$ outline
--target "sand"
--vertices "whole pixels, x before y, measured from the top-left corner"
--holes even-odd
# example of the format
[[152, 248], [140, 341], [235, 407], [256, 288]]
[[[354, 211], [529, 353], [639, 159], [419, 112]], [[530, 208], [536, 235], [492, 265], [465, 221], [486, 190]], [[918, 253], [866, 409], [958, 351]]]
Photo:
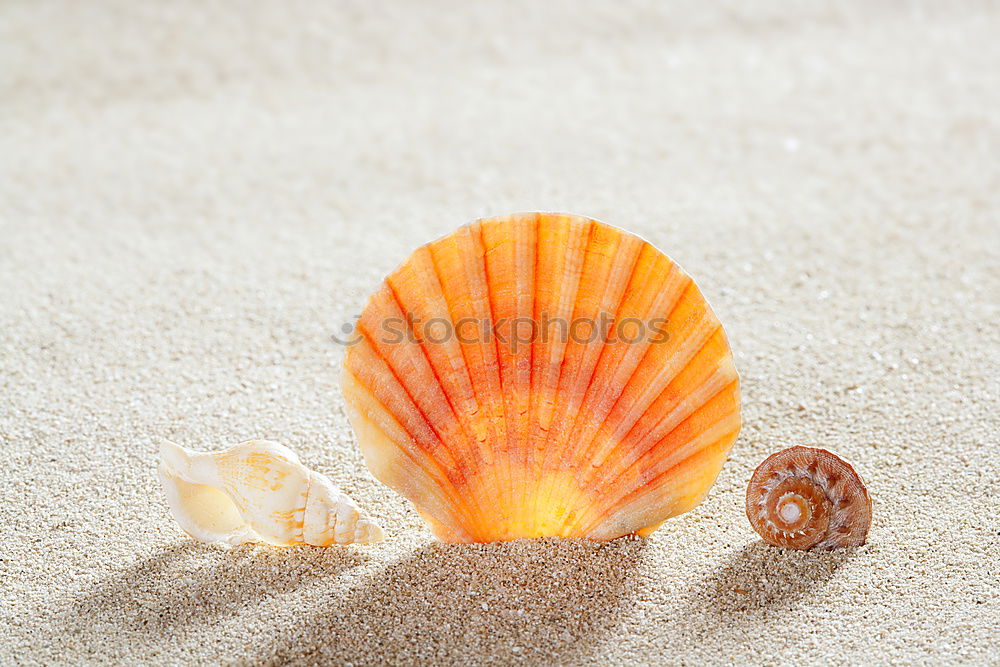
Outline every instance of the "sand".
[[[728, 663], [997, 663], [1000, 659], [1000, 526], [997, 522], [1000, 192], [1000, 15], [986, 4], [709, 4], [395, 3], [257, 3], [7, 2], [0, 6], [0, 439], [0, 663], [675, 664]], [[728, 330], [743, 381], [746, 425], [707, 501], [647, 539], [600, 544], [555, 540], [467, 546], [438, 545], [405, 501], [375, 481], [362, 464], [337, 385], [342, 350], [328, 336], [354, 316], [378, 281], [416, 246], [481, 215], [540, 209], [573, 211], [624, 227], [651, 239], [695, 276]], [[371, 548], [214, 548], [191, 542], [169, 517], [155, 477], [156, 444], [162, 437], [205, 449], [255, 437], [278, 439], [342, 486], [385, 525], [390, 539]], [[876, 505], [869, 545], [840, 553], [785, 553], [760, 543], [742, 512], [744, 487], [755, 465], [778, 448], [813, 442], [840, 452], [866, 476]]]

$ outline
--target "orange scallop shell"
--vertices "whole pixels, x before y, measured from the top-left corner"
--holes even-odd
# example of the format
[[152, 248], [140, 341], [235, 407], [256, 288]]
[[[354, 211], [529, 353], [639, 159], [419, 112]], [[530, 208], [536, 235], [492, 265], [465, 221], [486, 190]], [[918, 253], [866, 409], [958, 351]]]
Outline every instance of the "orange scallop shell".
[[376, 477], [411, 500], [439, 538], [451, 542], [480, 542], [554, 536], [607, 540], [629, 534], [649, 534], [668, 518], [696, 507], [716, 479], [741, 426], [738, 377], [723, 329], [693, 281], [663, 253], [636, 236], [586, 217], [549, 213], [527, 213], [479, 220], [415, 251], [372, 296], [357, 323], [360, 341], [347, 350], [343, 382], [348, 411], [367, 464]]

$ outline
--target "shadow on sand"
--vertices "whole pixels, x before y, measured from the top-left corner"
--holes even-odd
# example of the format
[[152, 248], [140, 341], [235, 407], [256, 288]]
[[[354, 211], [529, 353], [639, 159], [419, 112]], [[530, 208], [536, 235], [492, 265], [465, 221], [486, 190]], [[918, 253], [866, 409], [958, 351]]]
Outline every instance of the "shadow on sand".
[[[581, 660], [618, 631], [623, 607], [638, 599], [636, 593], [645, 539], [623, 539], [608, 543], [551, 539], [466, 545], [427, 544], [376, 570], [365, 549], [339, 549], [244, 547], [228, 551], [185, 541], [114, 573], [77, 597], [62, 616], [62, 629], [75, 636], [101, 637], [83, 650], [93, 658], [109, 659], [124, 654], [170, 657], [179, 639], [196, 627], [208, 628], [238, 616], [250, 616], [256, 642], [231, 645], [229, 657], [254, 664], [455, 664], [565, 664]], [[687, 600], [654, 621], [673, 625], [688, 641], [716, 643], [760, 631], [815, 596], [819, 600], [840, 566], [865, 555], [860, 551], [806, 552], [780, 550], [758, 541], [727, 554], [720, 565], [676, 595]], [[300, 588], [309, 588], [309, 603], [301, 609], [286, 608], [294, 603]], [[276, 605], [285, 612], [259, 616], [252, 610]], [[339, 575], [360, 567], [350, 583]]]
[[114, 655], [116, 642], [130, 642], [141, 634], [144, 644], [158, 636], [166, 637], [189, 625], [212, 622], [216, 619], [236, 613], [248, 603], [260, 602], [291, 591], [321, 577], [330, 578], [366, 562], [368, 557], [352, 549], [327, 550], [304, 547], [281, 549], [258, 546], [247, 546], [226, 550], [188, 541], [177, 544], [114, 573], [77, 598], [63, 620], [66, 627], [105, 625], [108, 631], [102, 638], [101, 654]]
[[722, 567], [712, 572], [704, 582], [705, 593], [713, 602], [708, 608], [721, 615], [739, 614], [750, 608], [770, 607], [818, 593], [833, 577], [840, 567], [856, 556], [856, 550], [822, 551], [806, 551], [784, 550], [759, 541], [747, 545], [731, 555]]
[[470, 545], [425, 545], [376, 573], [371, 581], [330, 598], [329, 605], [285, 630], [268, 649], [252, 661], [269, 663], [434, 664], [508, 664], [514, 662], [549, 664], [566, 662], [614, 632], [617, 607], [629, 601], [644, 539], [627, 539], [601, 544], [580, 540], [542, 540]]
[[[814, 600], [821, 600], [838, 569], [855, 558], [864, 557], [857, 550], [823, 551], [801, 551], [785, 550], [757, 541], [732, 552], [719, 567], [714, 568], [686, 592], [687, 602], [675, 614], [674, 618], [660, 617], [658, 623], [670, 623], [682, 630], [686, 641], [702, 643], [708, 646], [746, 645], [748, 638], [769, 634], [777, 621], [789, 614], [795, 614], [797, 608]], [[720, 660], [732, 658], [719, 655]]]

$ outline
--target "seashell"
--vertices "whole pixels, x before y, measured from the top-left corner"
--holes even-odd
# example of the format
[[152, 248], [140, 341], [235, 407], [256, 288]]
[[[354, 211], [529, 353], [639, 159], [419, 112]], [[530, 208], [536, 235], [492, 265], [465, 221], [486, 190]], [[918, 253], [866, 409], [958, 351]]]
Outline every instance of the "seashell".
[[766, 542], [775, 546], [796, 549], [824, 548], [828, 549], [861, 545], [865, 543], [872, 516], [872, 503], [863, 480], [850, 464], [825, 449], [796, 446], [770, 455], [755, 471], [747, 487], [746, 512], [751, 524]]
[[722, 327], [688, 274], [653, 246], [627, 232], [584, 217], [550, 213], [528, 213], [479, 220], [417, 250], [374, 292], [356, 325], [357, 341], [346, 353], [342, 385], [350, 418], [366, 461], [376, 477], [408, 498], [442, 541], [477, 542], [556, 536], [607, 540], [629, 534], [648, 535], [666, 519], [696, 507], [713, 484], [741, 427], [738, 377]]
[[328, 478], [303, 466], [294, 452], [282, 445], [264, 440], [252, 440], [219, 452], [197, 453], [168, 441], [161, 443], [159, 473], [172, 515], [189, 536], [204, 542], [234, 545], [250, 542], [262, 542], [282, 546], [305, 543], [316, 546], [375, 542], [384, 539], [383, 531], [374, 521], [364, 515], [353, 501], [337, 489]]

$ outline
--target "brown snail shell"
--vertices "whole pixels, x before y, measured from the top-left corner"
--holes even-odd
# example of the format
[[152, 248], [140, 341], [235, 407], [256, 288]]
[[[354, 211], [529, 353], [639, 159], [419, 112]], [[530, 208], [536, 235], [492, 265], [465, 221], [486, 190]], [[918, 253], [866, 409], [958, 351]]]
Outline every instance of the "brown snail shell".
[[866, 539], [872, 516], [872, 502], [862, 478], [849, 463], [825, 449], [795, 446], [773, 454], [760, 464], [752, 476], [747, 489], [746, 510], [750, 523], [765, 541], [775, 546], [802, 550], [812, 548], [829, 549], [863, 545]]

